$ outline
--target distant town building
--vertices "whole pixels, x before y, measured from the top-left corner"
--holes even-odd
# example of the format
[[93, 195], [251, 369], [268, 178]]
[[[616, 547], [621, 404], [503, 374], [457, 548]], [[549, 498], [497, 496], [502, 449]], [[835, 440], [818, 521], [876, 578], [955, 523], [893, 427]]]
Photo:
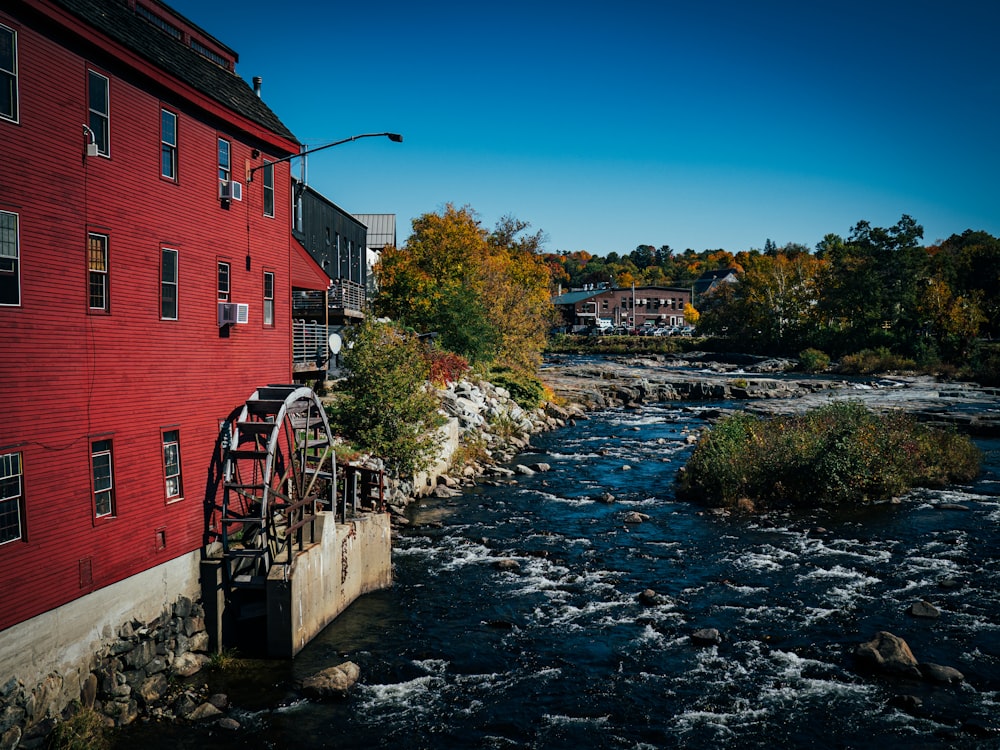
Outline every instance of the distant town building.
[[665, 326], [684, 325], [684, 305], [691, 303], [691, 289], [680, 287], [643, 286], [631, 288], [600, 288], [570, 291], [554, 298], [552, 303], [560, 313], [565, 326], [593, 326], [602, 324], [615, 326], [638, 327], [649, 325]]

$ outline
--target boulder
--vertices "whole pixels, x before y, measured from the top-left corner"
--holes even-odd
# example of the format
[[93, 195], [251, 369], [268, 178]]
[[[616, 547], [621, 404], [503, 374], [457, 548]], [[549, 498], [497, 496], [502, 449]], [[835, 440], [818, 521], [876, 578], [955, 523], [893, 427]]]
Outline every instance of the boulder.
[[923, 703], [922, 699], [916, 696], [904, 694], [894, 696], [889, 700], [889, 705], [899, 709], [907, 713], [914, 714], [921, 708]]
[[521, 566], [515, 559], [508, 558], [495, 561], [493, 566], [497, 569], [502, 571], [515, 572], [519, 571]]
[[939, 665], [931, 663], [921, 663], [919, 666], [920, 673], [928, 680], [934, 682], [948, 684], [956, 684], [964, 681], [964, 675], [959, 671], [951, 667]]
[[216, 707], [208, 702], [204, 702], [196, 707], [186, 718], [192, 721], [197, 721], [219, 717], [223, 713]]
[[171, 666], [173, 673], [180, 677], [188, 677], [195, 674], [207, 665], [210, 661], [210, 657], [204, 654], [198, 654], [187, 652], [181, 654], [175, 658]]
[[349, 661], [321, 671], [303, 680], [302, 689], [308, 696], [319, 699], [336, 698], [343, 697], [352, 686], [356, 683], [360, 676], [360, 669], [358, 665]]
[[628, 524], [640, 524], [650, 519], [650, 517], [646, 514], [635, 511], [631, 511], [624, 516], [624, 522]]
[[885, 631], [879, 631], [870, 641], [858, 645], [855, 650], [855, 656], [866, 666], [879, 672], [890, 675], [918, 679], [922, 676], [918, 667], [918, 663], [906, 642], [901, 638]]
[[911, 616], [919, 618], [932, 619], [940, 617], [941, 611], [927, 601], [921, 601], [912, 604], [908, 611]]
[[651, 589], [646, 589], [639, 594], [637, 598], [640, 603], [646, 606], [656, 606], [662, 602], [662, 597], [658, 593]]
[[147, 706], [159, 700], [167, 690], [168, 682], [166, 675], [162, 672], [158, 672], [144, 680], [136, 690], [136, 694]]
[[714, 628], [704, 628], [694, 631], [691, 635], [691, 640], [695, 645], [706, 646], [718, 645], [722, 640], [720, 632]]

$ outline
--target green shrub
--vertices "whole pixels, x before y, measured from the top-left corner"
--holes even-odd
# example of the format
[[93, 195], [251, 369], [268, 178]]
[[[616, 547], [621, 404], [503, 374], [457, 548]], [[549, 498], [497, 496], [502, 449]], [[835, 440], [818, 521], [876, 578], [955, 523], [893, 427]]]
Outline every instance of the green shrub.
[[846, 504], [857, 505], [884, 501], [900, 495], [915, 486], [939, 486], [972, 479], [978, 474], [981, 455], [971, 440], [954, 432], [929, 428], [903, 412], [875, 415], [856, 402], [837, 402], [802, 414], [764, 420], [741, 412], [720, 422], [702, 439], [679, 476], [678, 495], [682, 498], [714, 506], [768, 508]]
[[423, 354], [423, 345], [418, 338], [391, 325], [368, 319], [354, 331], [344, 362], [349, 371], [333, 401], [326, 406], [333, 428], [359, 448], [383, 459], [389, 472], [399, 475], [412, 474], [426, 468], [438, 447], [434, 431], [444, 420], [437, 412], [439, 401], [426, 385], [431, 370]]
[[812, 373], [824, 372], [829, 366], [830, 362], [830, 357], [822, 351], [814, 348], [808, 348], [800, 352], [799, 356], [801, 367], [805, 372]]
[[1000, 349], [994, 345], [992, 349], [984, 347], [973, 362], [960, 370], [960, 376], [964, 379], [970, 380], [985, 386], [1000, 386]]
[[893, 353], [884, 346], [877, 349], [865, 349], [853, 354], [843, 356], [837, 371], [843, 374], [866, 375], [913, 370], [917, 367], [913, 360]]
[[533, 409], [538, 407], [545, 398], [545, 390], [543, 384], [536, 376], [529, 374], [515, 371], [510, 368], [502, 367], [493, 367], [485, 375], [485, 379], [494, 385], [506, 389], [517, 404], [525, 409]]

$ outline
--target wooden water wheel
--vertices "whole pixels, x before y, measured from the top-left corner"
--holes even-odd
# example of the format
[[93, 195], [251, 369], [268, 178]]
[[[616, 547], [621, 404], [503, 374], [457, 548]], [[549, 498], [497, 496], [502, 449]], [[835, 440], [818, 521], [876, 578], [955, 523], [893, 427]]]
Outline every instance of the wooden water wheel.
[[311, 388], [295, 385], [270, 385], [259, 389], [246, 401], [237, 418], [228, 424], [229, 435], [224, 452], [223, 475], [224, 494], [219, 526], [228, 583], [234, 587], [263, 587], [273, 565], [284, 565], [286, 574], [295, 552], [312, 541], [313, 526], [319, 511], [333, 509], [336, 478], [332, 436], [324, 408]]

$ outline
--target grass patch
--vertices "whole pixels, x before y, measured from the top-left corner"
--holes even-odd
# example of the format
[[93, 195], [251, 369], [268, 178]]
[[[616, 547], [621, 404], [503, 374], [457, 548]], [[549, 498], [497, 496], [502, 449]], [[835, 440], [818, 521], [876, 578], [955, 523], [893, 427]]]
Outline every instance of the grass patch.
[[838, 402], [797, 415], [764, 420], [746, 413], [738, 413], [717, 424], [699, 443], [678, 479], [678, 497], [712, 506], [764, 510], [774, 508], [859, 505], [886, 501], [918, 486], [938, 487], [974, 479], [980, 470], [981, 454], [969, 438], [951, 431], [927, 427], [903, 412], [875, 415], [857, 402]]
[[914, 360], [896, 354], [884, 347], [876, 349], [865, 349], [853, 354], [845, 355], [837, 368], [837, 373], [852, 375], [865, 375], [916, 370], [917, 366]]
[[105, 750], [111, 747], [111, 731], [103, 717], [92, 709], [82, 707], [68, 719], [56, 724], [46, 741], [46, 749], [51, 750]]

